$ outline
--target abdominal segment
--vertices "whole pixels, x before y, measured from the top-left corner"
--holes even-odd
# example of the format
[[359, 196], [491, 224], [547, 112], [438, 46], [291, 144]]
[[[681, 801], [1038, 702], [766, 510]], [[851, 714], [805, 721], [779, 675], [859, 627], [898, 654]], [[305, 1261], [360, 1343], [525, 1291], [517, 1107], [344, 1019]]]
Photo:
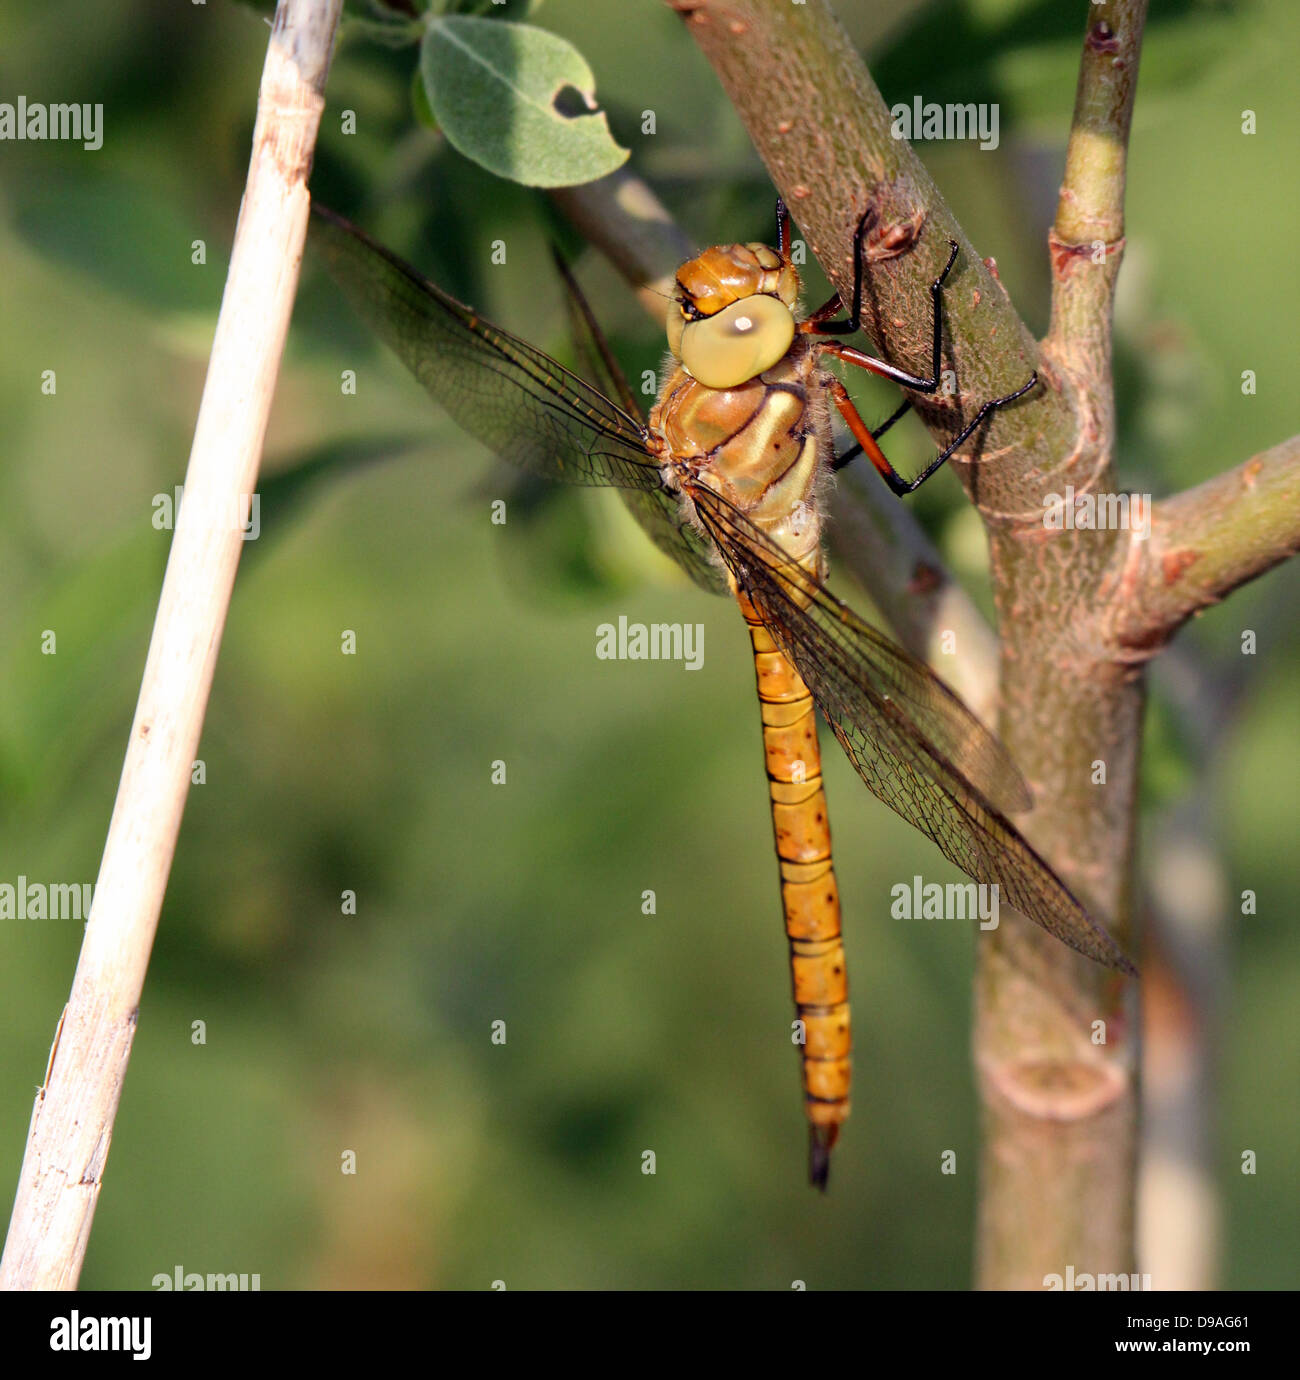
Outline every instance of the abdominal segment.
[[846, 961], [842, 940], [839, 899], [832, 858], [828, 814], [823, 785], [813, 699], [801, 678], [777, 647], [748, 597], [739, 590], [736, 596], [749, 628], [755, 661], [769, 789], [797, 1016], [802, 1026], [801, 1052], [806, 1115], [812, 1132], [814, 1179], [824, 1183], [826, 1156], [849, 1112], [851, 1050]]

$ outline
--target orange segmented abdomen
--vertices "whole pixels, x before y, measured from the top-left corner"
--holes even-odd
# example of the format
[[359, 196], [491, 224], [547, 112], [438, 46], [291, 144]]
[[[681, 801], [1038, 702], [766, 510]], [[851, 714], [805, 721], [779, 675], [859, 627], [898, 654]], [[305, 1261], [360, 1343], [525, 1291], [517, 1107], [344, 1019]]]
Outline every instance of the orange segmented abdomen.
[[813, 699], [803, 680], [776, 645], [746, 594], [736, 593], [749, 629], [754, 653], [776, 847], [782, 879], [782, 898], [797, 1014], [803, 1030], [802, 1060], [806, 1115], [810, 1124], [810, 1178], [824, 1188], [831, 1148], [849, 1111], [851, 1051], [847, 974]]

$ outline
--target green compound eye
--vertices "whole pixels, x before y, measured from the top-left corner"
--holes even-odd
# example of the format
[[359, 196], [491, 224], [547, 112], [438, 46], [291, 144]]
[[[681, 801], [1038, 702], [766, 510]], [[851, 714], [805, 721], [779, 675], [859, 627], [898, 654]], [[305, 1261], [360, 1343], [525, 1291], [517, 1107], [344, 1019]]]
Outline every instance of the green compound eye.
[[679, 305], [674, 304], [670, 307], [666, 323], [666, 329], [669, 347], [672, 354], [677, 360], [681, 361], [681, 344], [683, 332], [688, 321]]
[[[778, 362], [789, 350], [795, 334], [795, 322], [791, 310], [777, 298], [767, 295], [754, 295], [738, 301], [706, 320], [684, 323], [680, 333], [680, 357], [687, 372], [707, 387], [722, 389], [735, 386], [755, 377]], [[670, 343], [674, 332], [670, 326]]]

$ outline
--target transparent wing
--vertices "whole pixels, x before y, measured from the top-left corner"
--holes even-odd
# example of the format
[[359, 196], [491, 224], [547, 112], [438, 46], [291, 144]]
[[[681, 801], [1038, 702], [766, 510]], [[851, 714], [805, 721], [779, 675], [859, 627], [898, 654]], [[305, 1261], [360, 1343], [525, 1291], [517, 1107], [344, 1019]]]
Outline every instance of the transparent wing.
[[679, 519], [677, 500], [664, 489], [656, 460], [646, 449], [646, 430], [613, 401], [534, 347], [487, 322], [333, 212], [314, 204], [313, 240], [355, 309], [454, 421], [506, 461], [555, 481], [620, 488], [648, 535], [706, 589], [719, 590], [719, 576], [706, 543]]
[[852, 764], [875, 796], [937, 843], [946, 857], [977, 882], [999, 886], [1002, 899], [1069, 946], [1101, 963], [1133, 973], [1131, 963], [1006, 817], [1001, 806], [1027, 804], [1028, 790], [1005, 748], [927, 668], [868, 625], [801, 568], [732, 505], [710, 489], [690, 490], [702, 525], [719, 548], [740, 589], [748, 595], [778, 645], [802, 676]]
[[[652, 491], [622, 489], [619, 496], [657, 547], [678, 562], [698, 585], [715, 594], [728, 594], [727, 581], [710, 547], [693, 527], [683, 521], [680, 500], [662, 488]], [[644, 415], [581, 288], [559, 251], [553, 247], [553, 257], [565, 291], [571, 331], [579, 353], [585, 360], [589, 379], [610, 398], [618, 398], [626, 414], [642, 423]]]
[[651, 541], [682, 568], [698, 586], [711, 593], [728, 594], [726, 579], [709, 546], [693, 527], [682, 524], [679, 500], [663, 488], [656, 490], [620, 490], [620, 496]]

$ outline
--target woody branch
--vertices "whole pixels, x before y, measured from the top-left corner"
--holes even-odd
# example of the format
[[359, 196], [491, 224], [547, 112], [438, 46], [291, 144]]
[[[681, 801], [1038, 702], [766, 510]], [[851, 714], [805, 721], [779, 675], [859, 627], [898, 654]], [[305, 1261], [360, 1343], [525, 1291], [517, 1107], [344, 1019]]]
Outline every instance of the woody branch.
[[[1043, 495], [1069, 481], [1080, 493], [1112, 488], [1115, 447], [1110, 348], [1113, 292], [1124, 244], [1123, 202], [1129, 130], [1146, 9], [1145, 0], [1087, 4], [1084, 48], [1060, 205], [1049, 240], [1054, 292], [1051, 330], [1038, 351], [991, 273], [975, 256], [910, 147], [892, 136], [889, 112], [823, 0], [793, 7], [780, 0], [671, 0], [713, 66], [807, 239], [842, 294], [853, 282], [852, 232], [864, 207], [874, 207], [877, 221], [867, 258], [867, 335], [885, 359], [923, 369], [929, 283], [950, 237], [966, 249], [944, 306], [951, 344], [946, 359], [967, 398], [991, 397], [1016, 385], [1033, 360], [1045, 387], [989, 427], [979, 456], [1001, 464], [958, 469], [989, 528], [1003, 633], [1004, 733], [1041, 793], [1028, 831], [1074, 885], [1124, 933], [1130, 923], [1132, 847], [1143, 691], [1133, 667], [1192, 613], [1296, 550], [1298, 443], [1287, 442], [1219, 480], [1155, 506], [1152, 542], [1141, 548], [1102, 533], [1043, 542]], [[988, 1144], [980, 1230], [981, 1280], [990, 1286], [1041, 1282], [1043, 1263], [1095, 1261], [1108, 1270], [1131, 1266], [1136, 1006], [1111, 980], [1014, 925], [982, 949], [977, 1040]], [[1110, 1050], [1087, 1050], [1076, 1038], [1082, 1012], [1101, 1014], [1114, 1033]], [[953, 404], [942, 399], [918, 410], [939, 439], [953, 433]], [[1088, 758], [1109, 762], [1109, 790], [1088, 790]]]
[[[1024, 825], [1027, 834], [1123, 940], [1128, 931], [1142, 690], [1129, 668], [1098, 665], [1094, 643], [1071, 640], [1075, 619], [1090, 612], [1115, 551], [1113, 535], [1056, 534], [1045, 542], [1044, 497], [1065, 479], [1084, 489], [1110, 470], [1109, 302], [1089, 344], [1102, 396], [1099, 426], [1081, 389], [1073, 339], [1065, 352], [1039, 351], [991, 273], [976, 256], [910, 146], [893, 136], [889, 111], [825, 2], [790, 7], [779, 0], [706, 0], [679, 5], [808, 240], [843, 296], [853, 283], [852, 232], [865, 207], [874, 208], [877, 232], [866, 257], [866, 332], [879, 354], [912, 369], [923, 366], [931, 280], [951, 238], [964, 249], [944, 301], [950, 346], [944, 362], [972, 401], [1006, 393], [1038, 366], [1043, 386], [1021, 405], [998, 414], [970, 450], [981, 463], [957, 467], [989, 530], [993, 583], [1002, 622], [1002, 733], [1039, 797]], [[985, 1125], [979, 1224], [979, 1278], [985, 1287], [1038, 1287], [1067, 1261], [1084, 1270], [1126, 1271], [1132, 1268], [1136, 1007], [1128, 985], [1068, 952], [1013, 914], [979, 947], [975, 1044]], [[957, 419], [953, 399], [917, 408], [938, 439], [952, 434]], [[1088, 767], [1099, 757], [1111, 765], [1108, 789], [1093, 790]], [[1127, 31], [1126, 59], [1135, 75], [1141, 23]], [[1091, 1044], [1085, 1032], [1098, 1022], [1111, 1033], [1106, 1047]], [[1092, 95], [1090, 76], [1081, 79], [1076, 118]], [[1077, 338], [1090, 307], [1079, 298]], [[1122, 195], [1122, 159], [1111, 185]]]
[[[1092, 6], [1084, 46], [1064, 180], [1049, 241], [1053, 277], [1052, 320], [1042, 351], [1079, 400], [1081, 428], [1096, 463], [1083, 485], [1098, 493], [1113, 488], [1114, 418], [1111, 378], [1111, 325], [1114, 290], [1125, 243], [1123, 209], [1127, 153], [1146, 0], [1109, 0]], [[1113, 597], [1096, 605], [1097, 630], [1120, 663], [1156, 654], [1185, 620], [1300, 550], [1300, 437], [1292, 437], [1204, 484], [1153, 504], [1150, 541], [1115, 549], [1108, 582]]]

